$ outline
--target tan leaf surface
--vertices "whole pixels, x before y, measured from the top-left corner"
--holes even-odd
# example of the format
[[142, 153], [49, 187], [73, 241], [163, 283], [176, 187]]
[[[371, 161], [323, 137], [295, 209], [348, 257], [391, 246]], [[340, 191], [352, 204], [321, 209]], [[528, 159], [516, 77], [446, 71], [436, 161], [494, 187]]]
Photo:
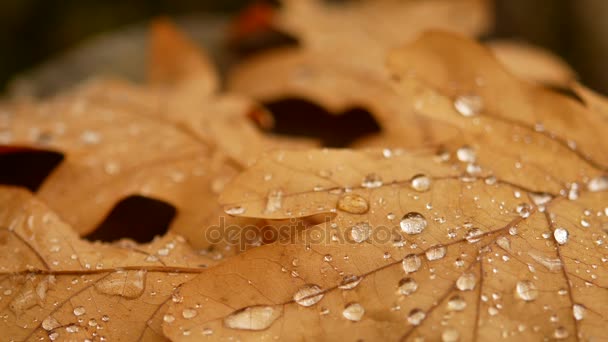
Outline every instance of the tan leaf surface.
[[[281, 151], [267, 154], [226, 188], [220, 199], [229, 211], [241, 216], [271, 219], [326, 217], [325, 221], [288, 239], [248, 251], [208, 270], [179, 289], [187, 300], [171, 304], [169, 313], [180, 318], [162, 327], [172, 340], [198, 340], [207, 335], [219, 340], [302, 339], [425, 340], [590, 340], [603, 338], [607, 304], [606, 229], [608, 223], [605, 151], [607, 125], [601, 114], [566, 96], [519, 79], [507, 72], [485, 47], [451, 34], [432, 32], [392, 54], [389, 66], [398, 77], [395, 84], [403, 106], [435, 123], [445, 123], [455, 128], [459, 135], [434, 152], [390, 150], [361, 152], [330, 150], [299, 152]], [[195, 317], [178, 316], [203, 302]]]
[[13, 188], [1, 187], [0, 193], [0, 252], [5, 258], [0, 259], [0, 303], [2, 340], [68, 340], [147, 340], [164, 340], [160, 327], [167, 305], [175, 288], [187, 281], [204, 268], [215, 263], [211, 258], [199, 255], [180, 237], [169, 234], [146, 245], [127, 243], [112, 245], [86, 242], [80, 239], [75, 231], [44, 205], [25, 191]]

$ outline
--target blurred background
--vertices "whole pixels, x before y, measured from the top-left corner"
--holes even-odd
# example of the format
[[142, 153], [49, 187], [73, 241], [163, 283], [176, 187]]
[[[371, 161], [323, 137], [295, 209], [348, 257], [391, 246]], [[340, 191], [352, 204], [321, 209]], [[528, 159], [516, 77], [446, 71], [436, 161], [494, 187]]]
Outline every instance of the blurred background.
[[[218, 45], [218, 32], [225, 31], [228, 18], [253, 2], [245, 0], [142, 0], [120, 1], [116, 0], [64, 1], [30, 0], [2, 0], [0, 4], [0, 39], [2, 50], [0, 57], [0, 93], [41, 92], [30, 88], [39, 84], [47, 84], [51, 87], [56, 86], [55, 80], [84, 72], [93, 65], [98, 69], [119, 69], [128, 74], [134, 65], [142, 64], [141, 49], [145, 48], [145, 30], [147, 20], [160, 15], [169, 15], [200, 40]], [[495, 0], [496, 26], [490, 36], [494, 38], [510, 38], [544, 47], [559, 55], [575, 69], [583, 83], [600, 92], [608, 95], [608, 68], [604, 66], [608, 53], [608, 0]], [[119, 61], [104, 57], [109, 51], [121, 50], [124, 56], [134, 55]]]

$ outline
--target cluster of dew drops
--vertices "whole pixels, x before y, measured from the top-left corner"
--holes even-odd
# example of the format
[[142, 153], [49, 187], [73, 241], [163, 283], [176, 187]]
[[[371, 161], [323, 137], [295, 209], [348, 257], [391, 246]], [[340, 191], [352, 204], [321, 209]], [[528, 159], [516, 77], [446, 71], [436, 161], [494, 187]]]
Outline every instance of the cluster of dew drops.
[[[240, 310], [226, 321], [226, 325], [233, 328], [252, 329], [252, 319], [257, 322], [256, 327], [265, 330], [278, 316], [270, 314], [274, 309], [271, 305]], [[419, 284], [408, 275], [420, 270], [422, 259], [418, 254], [409, 254], [402, 259], [401, 264], [406, 276], [400, 280], [397, 285], [397, 293], [403, 296], [409, 296], [418, 290]], [[482, 170], [476, 163], [476, 150], [469, 146], [463, 146], [455, 151], [456, 160], [465, 164], [465, 175], [462, 180], [468, 182], [475, 180]], [[303, 307], [310, 307], [321, 301], [326, 291], [316, 284], [306, 284], [297, 290], [293, 297], [294, 302]], [[463, 117], [476, 117], [483, 109], [483, 99], [475, 95], [464, 95], [456, 98], [454, 102], [454, 109]], [[428, 226], [427, 218], [419, 212], [407, 212], [400, 218], [399, 227], [403, 233], [409, 235], [421, 234]], [[369, 209], [369, 204], [365, 198], [359, 195], [347, 192], [338, 200], [337, 209], [353, 214], [365, 214]], [[538, 298], [540, 292], [535, 283], [529, 280], [522, 280], [516, 283], [514, 292], [519, 299], [531, 303]], [[361, 243], [369, 240], [373, 229], [368, 222], [360, 222], [350, 227], [350, 236], [354, 242]], [[347, 320], [355, 322], [362, 320], [366, 311], [362, 304], [352, 301], [344, 306], [342, 317]], [[477, 287], [478, 279], [474, 273], [464, 271], [456, 281], [455, 286], [458, 291], [472, 291]], [[432, 177], [419, 173], [409, 180], [410, 188], [418, 192], [430, 191], [432, 184]], [[530, 193], [529, 196], [538, 211], [544, 212], [546, 204], [553, 199], [552, 195], [545, 193]], [[462, 296], [456, 294], [447, 300], [447, 311], [454, 312], [462, 311], [467, 307], [467, 303]], [[587, 189], [592, 192], [608, 190], [608, 176], [599, 176], [588, 181]], [[544, 238], [553, 238], [558, 245], [565, 245], [569, 238], [569, 231], [563, 227], [555, 227], [551, 236], [544, 234]], [[406, 316], [407, 323], [414, 326], [420, 325], [426, 317], [426, 311], [415, 307]], [[448, 248], [440, 245], [428, 249], [423, 256], [430, 261], [440, 260], [445, 257]], [[349, 275], [344, 277], [338, 288], [344, 290], [354, 289], [363, 280], [363, 276]], [[374, 189], [384, 185], [382, 178], [376, 174], [368, 174], [361, 183], [362, 188]], [[530, 254], [535, 261], [552, 270], [561, 268], [561, 261], [534, 254]], [[282, 192], [271, 192], [268, 197], [267, 211], [274, 211], [281, 208]], [[471, 225], [464, 237], [470, 244], [480, 241], [483, 231]], [[560, 194], [571, 200], [575, 200], [579, 197], [580, 187], [579, 183], [574, 183]], [[571, 306], [573, 318], [578, 321], [584, 319], [587, 310], [584, 305], [575, 303]], [[448, 328], [441, 333], [442, 341], [459, 341], [461, 335], [456, 329]], [[532, 205], [523, 202], [514, 210], [523, 218], [527, 218], [533, 211]], [[570, 337], [569, 331], [562, 326], [556, 326], [552, 338], [563, 339]], [[501, 235], [496, 242], [500, 247], [508, 250], [510, 246], [509, 238]], [[227, 213], [237, 215], [245, 212], [245, 207], [228, 208]], [[501, 305], [489, 306], [488, 313], [492, 316], [499, 314]], [[437, 161], [446, 161], [451, 158], [448, 152], [440, 152], [437, 157]], [[487, 176], [484, 182], [489, 185], [496, 184], [498, 180], [492, 176]], [[389, 158], [396, 152], [389, 150], [383, 150], [384, 157]], [[517, 235], [517, 226], [509, 228], [509, 235]], [[323, 307], [320, 311], [321, 316], [329, 314], [329, 309]], [[330, 255], [324, 255], [324, 261], [330, 262], [334, 258]], [[589, 227], [588, 221], [582, 218], [581, 223], [582, 227]], [[396, 218], [396, 214], [390, 213], [386, 216], [390, 221]], [[526, 331], [526, 325], [520, 324], [517, 331]], [[463, 267], [464, 261], [457, 259], [456, 266]], [[558, 295], [567, 295], [567, 290], [559, 289]], [[522, 197], [521, 191], [515, 191], [514, 196], [518, 198]], [[608, 207], [597, 215], [608, 215]], [[481, 298], [485, 303], [489, 300], [488, 296], [482, 294]], [[403, 247], [403, 241], [395, 242], [395, 246]], [[501, 294], [495, 293], [491, 297], [496, 300]], [[584, 216], [590, 216], [591, 212], [587, 209]], [[552, 322], [557, 322], [557, 316], [552, 316]], [[505, 255], [502, 260], [508, 261], [509, 257]], [[541, 327], [532, 327], [536, 331]], [[432, 208], [430, 203], [427, 208]]]

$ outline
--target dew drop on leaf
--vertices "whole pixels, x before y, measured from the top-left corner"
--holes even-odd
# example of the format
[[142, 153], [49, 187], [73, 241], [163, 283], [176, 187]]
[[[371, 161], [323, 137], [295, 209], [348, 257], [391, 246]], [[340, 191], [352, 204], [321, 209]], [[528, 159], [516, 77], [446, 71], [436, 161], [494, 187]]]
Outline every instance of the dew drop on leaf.
[[482, 111], [483, 107], [483, 100], [480, 96], [474, 95], [461, 95], [456, 98], [454, 102], [454, 107], [458, 113], [465, 117], [469, 117], [477, 115]]
[[421, 214], [416, 212], [409, 212], [403, 216], [400, 222], [400, 226], [402, 231], [407, 234], [411, 235], [415, 234], [419, 234], [423, 232], [427, 225], [427, 221], [425, 217]]
[[476, 154], [473, 148], [469, 146], [463, 146], [457, 149], [456, 153], [457, 159], [462, 162], [469, 163], [474, 163], [476, 160]]
[[460, 291], [470, 291], [474, 289], [476, 285], [477, 280], [475, 275], [472, 273], [464, 273], [457, 279], [456, 286]]
[[368, 174], [363, 180], [361, 184], [362, 187], [371, 189], [372, 188], [377, 188], [382, 186], [383, 182], [381, 178], [377, 174], [371, 173], [373, 174]]
[[406, 273], [412, 273], [418, 271], [418, 270], [421, 266], [421, 260], [419, 256], [415, 254], [409, 254], [403, 259], [402, 264], [403, 268]]
[[424, 192], [429, 190], [431, 186], [431, 180], [428, 176], [421, 174], [419, 174], [414, 176], [411, 180], [410, 184], [413, 189], [419, 192]]
[[502, 236], [498, 238], [497, 237], [496, 244], [499, 246], [503, 249], [507, 251], [510, 251], [511, 249], [511, 244], [509, 238], [505, 237], [506, 236]]
[[563, 245], [567, 243], [569, 237], [569, 233], [566, 229], [559, 227], [555, 229], [553, 234], [554, 238], [559, 245]]
[[165, 314], [163, 317], [163, 321], [167, 323], [171, 323], [175, 321], [175, 317], [173, 315], [169, 314]]
[[340, 198], [338, 202], [338, 209], [343, 211], [354, 214], [362, 214], [366, 213], [369, 209], [369, 205], [366, 199], [359, 195], [355, 194], [346, 194]]
[[322, 299], [324, 295], [321, 288], [317, 285], [313, 284], [307, 284], [302, 287], [294, 294], [293, 298], [299, 305], [307, 307], [311, 306], [317, 303]]
[[438, 260], [444, 258], [448, 249], [444, 246], [434, 246], [427, 250], [425, 254], [427, 260], [432, 261]]
[[81, 316], [86, 313], [86, 311], [84, 307], [80, 306], [77, 307], [73, 309], [73, 314], [76, 316]]
[[516, 208], [516, 212], [521, 216], [519, 217], [525, 218], [529, 217], [532, 211], [531, 209], [532, 209], [530, 205], [527, 203], [520, 203]]
[[345, 308], [342, 313], [345, 318], [351, 321], [359, 321], [361, 320], [363, 316], [365, 311], [363, 306], [358, 303], [349, 303]]
[[354, 288], [358, 286], [363, 279], [364, 278], [356, 275], [351, 275], [349, 276], [345, 276], [338, 287], [339, 288], [345, 290], [349, 290]]
[[453, 329], [447, 329], [442, 332], [441, 339], [442, 337], [442, 342], [455, 342], [459, 341], [460, 337], [460, 333], [457, 330]]
[[569, 334], [566, 328], [562, 326], [558, 327], [554, 330], [553, 338], [554, 337], [555, 339], [559, 339], [559, 340], [568, 338]]
[[225, 209], [225, 213], [231, 215], [240, 215], [244, 213], [246, 211], [244, 207], [240, 206], [234, 206]]
[[587, 185], [588, 190], [591, 192], [596, 192], [608, 190], [608, 176], [602, 175], [591, 179]]
[[371, 236], [372, 230], [371, 226], [366, 222], [360, 222], [351, 227], [351, 229], [350, 234], [354, 242], [360, 243], [366, 241]]
[[421, 324], [421, 323], [426, 317], [426, 313], [420, 309], [415, 308], [417, 309], [412, 309], [408, 315], [407, 319], [409, 324], [416, 326]]
[[523, 281], [519, 281], [516, 285], [516, 292], [519, 297], [525, 301], [531, 301], [535, 300], [538, 296], [539, 292], [535, 285], [530, 281], [527, 280]]
[[410, 278], [404, 278], [399, 281], [398, 288], [398, 293], [408, 296], [415, 292], [418, 288], [418, 284], [417, 283], [414, 279]]
[[450, 311], [463, 311], [466, 307], [466, 301], [461, 297], [457, 295], [450, 298], [447, 303], [447, 309]]
[[96, 290], [104, 294], [121, 296], [126, 298], [133, 299], [137, 298], [143, 294], [146, 275], [146, 271], [117, 271], [107, 276], [95, 284]]
[[283, 194], [282, 190], [278, 189], [274, 189], [276, 190], [272, 190], [268, 193], [266, 206], [264, 212], [268, 214], [269, 213], [273, 213], [282, 208], [282, 200]]
[[50, 331], [60, 326], [61, 325], [54, 317], [50, 316], [46, 318], [45, 318], [42, 323], [42, 328], [47, 331]]
[[465, 239], [470, 243], [475, 243], [481, 240], [481, 236], [483, 233], [483, 231], [479, 228], [478, 228], [475, 227], [468, 230], [465, 236]]
[[224, 325], [229, 328], [243, 330], [251, 330], [255, 331], [264, 330], [271, 326], [276, 319], [280, 317], [282, 310], [271, 306], [253, 306], [238, 310], [225, 318], [224, 319]]
[[574, 304], [572, 308], [574, 318], [578, 321], [583, 320], [586, 313], [586, 307], [580, 304]]
[[187, 308], [183, 310], [182, 313], [183, 318], [188, 319], [189, 319], [193, 318], [197, 316], [197, 312], [195, 309], [189, 308]]

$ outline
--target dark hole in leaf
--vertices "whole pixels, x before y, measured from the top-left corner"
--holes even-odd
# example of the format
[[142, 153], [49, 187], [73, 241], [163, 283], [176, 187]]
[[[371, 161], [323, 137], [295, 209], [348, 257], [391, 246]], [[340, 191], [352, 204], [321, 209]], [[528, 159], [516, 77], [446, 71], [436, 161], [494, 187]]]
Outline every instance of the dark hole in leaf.
[[371, 113], [364, 109], [357, 107], [349, 109], [341, 113], [333, 114], [316, 104], [306, 100], [297, 98], [285, 98], [263, 104], [271, 113], [275, 123], [269, 130], [273, 134], [316, 138], [320, 140], [325, 147], [347, 147], [358, 139], [370, 135], [379, 133], [382, 129]]
[[64, 154], [54, 151], [32, 149], [28, 148], [3, 146], [5, 147], [0, 147], [0, 184], [17, 186], [21, 186], [26, 188], [33, 192], [37, 191], [40, 186], [52, 171], [61, 163], [64, 158]]
[[176, 214], [176, 208], [173, 206], [163, 201], [137, 195], [133, 195], [126, 198], [119, 202], [101, 224], [92, 232], [85, 237], [87, 240], [111, 242], [124, 238], [129, 238], [141, 243], [146, 243], [151, 241], [155, 236], [164, 235], [167, 231]]

